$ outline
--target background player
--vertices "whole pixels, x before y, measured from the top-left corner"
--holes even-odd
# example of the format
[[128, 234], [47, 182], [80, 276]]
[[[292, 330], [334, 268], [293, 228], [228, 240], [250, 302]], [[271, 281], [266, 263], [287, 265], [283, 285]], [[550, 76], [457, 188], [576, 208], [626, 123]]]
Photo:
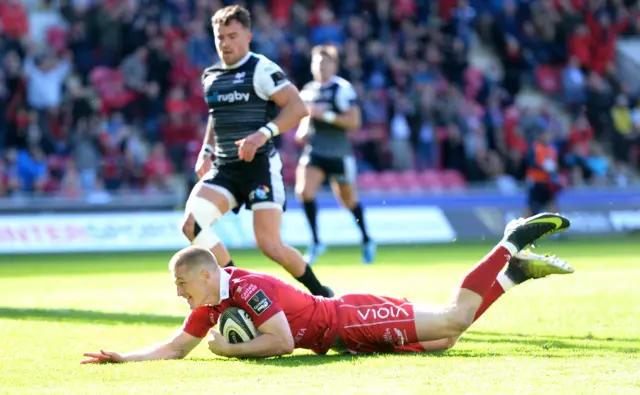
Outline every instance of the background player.
[[82, 363], [117, 362], [183, 358], [194, 348], [216, 323], [221, 312], [230, 306], [236, 306], [246, 311], [261, 334], [251, 341], [230, 345], [219, 332], [211, 329], [210, 350], [219, 355], [231, 357], [263, 357], [289, 354], [296, 348], [306, 348], [318, 353], [325, 353], [330, 349], [354, 352], [419, 352], [445, 349], [451, 347], [460, 335], [506, 291], [515, 285], [532, 278], [539, 278], [555, 273], [571, 273], [573, 269], [562, 261], [518, 253], [525, 247], [542, 237], [569, 229], [569, 221], [559, 215], [543, 214], [533, 217], [513, 221], [507, 226], [503, 240], [475, 266], [467, 273], [449, 305], [431, 306], [411, 303], [407, 300], [363, 294], [352, 294], [334, 298], [320, 298], [309, 295], [271, 276], [235, 268], [220, 268], [212, 254], [206, 248], [188, 247], [175, 254], [169, 265], [175, 280], [178, 296], [185, 298], [192, 310], [182, 329], [169, 341], [150, 349], [124, 354], [102, 350], [98, 353], [84, 353], [88, 358]]
[[556, 148], [553, 144], [551, 131], [545, 130], [537, 137], [537, 141], [533, 142], [527, 163], [528, 203], [528, 211], [527, 215], [534, 215], [547, 210], [557, 212], [557, 206], [556, 197], [561, 188], [558, 171], [559, 171], [558, 156]]
[[361, 112], [357, 102], [357, 95], [350, 82], [337, 76], [339, 57], [337, 47], [321, 45], [313, 48], [311, 68], [314, 80], [304, 86], [301, 96], [307, 104], [310, 116], [304, 119], [299, 128], [296, 136], [298, 141], [305, 144], [296, 175], [296, 195], [302, 202], [312, 233], [313, 241], [305, 255], [305, 260], [311, 264], [327, 249], [321, 242], [318, 235], [316, 193], [326, 179], [330, 179], [333, 192], [339, 202], [351, 211], [362, 234], [362, 248], [363, 262], [370, 263], [374, 260], [376, 249], [375, 243], [371, 240], [367, 232], [362, 207], [358, 200], [356, 189], [357, 168], [348, 132], [361, 127]]
[[[297, 89], [288, 80], [280, 67], [263, 56], [249, 52], [251, 20], [249, 12], [241, 6], [230, 6], [218, 10], [212, 18], [216, 47], [221, 61], [205, 70], [202, 77], [203, 88], [210, 114], [203, 145], [195, 170], [202, 179], [193, 189], [186, 205], [183, 231], [192, 243], [212, 250], [224, 267], [230, 260], [228, 252], [210, 226], [231, 209], [237, 213], [243, 204], [253, 212], [255, 237], [258, 248], [267, 256], [280, 264], [315, 295], [330, 296], [333, 292], [327, 287], [322, 286], [299, 252], [281, 241], [280, 231], [283, 211], [287, 202], [282, 174], [282, 163], [271, 139], [281, 132], [294, 128], [308, 113]], [[216, 166], [212, 167], [211, 154], [216, 156]], [[276, 106], [280, 108], [280, 113], [275, 117]]]

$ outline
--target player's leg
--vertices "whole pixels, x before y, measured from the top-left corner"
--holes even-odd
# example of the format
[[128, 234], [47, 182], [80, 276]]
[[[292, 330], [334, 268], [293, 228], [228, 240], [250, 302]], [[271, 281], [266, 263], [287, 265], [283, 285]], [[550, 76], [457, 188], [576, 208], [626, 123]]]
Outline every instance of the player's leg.
[[206, 182], [199, 182], [194, 187], [187, 201], [185, 209], [185, 217], [182, 228], [182, 231], [192, 244], [210, 249], [215, 256], [220, 266], [233, 266], [233, 262], [227, 249], [211, 228], [214, 223], [218, 220], [227, 212], [236, 205], [236, 201], [233, 195], [226, 188]]
[[349, 156], [342, 159], [342, 170], [341, 174], [333, 178], [331, 182], [333, 192], [339, 202], [351, 212], [361, 232], [362, 238], [362, 258], [364, 263], [372, 263], [375, 258], [376, 252], [376, 244], [369, 236], [366, 225], [362, 206], [358, 199], [357, 188], [357, 172], [355, 158]]
[[254, 213], [254, 230], [257, 246], [266, 256], [278, 263], [294, 277], [304, 285], [305, 285], [312, 294], [329, 297], [333, 296], [332, 292], [329, 288], [322, 285], [313, 272], [310, 266], [303, 258], [299, 251], [283, 243], [280, 233], [282, 218], [282, 210], [278, 208], [261, 207], [254, 205], [252, 209]]
[[325, 174], [322, 169], [314, 165], [309, 156], [303, 156], [296, 170], [296, 181], [295, 190], [297, 199], [303, 204], [304, 211], [312, 233], [313, 241], [310, 245], [304, 256], [305, 261], [312, 265], [320, 255], [325, 252], [326, 248], [320, 241], [318, 231], [317, 218], [318, 208], [315, 196], [325, 179]]
[[545, 211], [550, 201], [550, 196], [547, 188], [544, 184], [540, 183], [535, 183], [530, 187], [528, 195], [528, 210], [526, 215], [531, 216], [536, 215], [540, 213]]
[[279, 155], [275, 154], [267, 158], [256, 158], [252, 171], [253, 183], [252, 190], [246, 203], [247, 208], [253, 210], [254, 233], [258, 248], [267, 256], [285, 268], [290, 274], [307, 287], [313, 295], [332, 296], [332, 291], [327, 287], [322, 286], [316, 277], [311, 268], [303, 258], [299, 251], [283, 243], [281, 236], [282, 215], [286, 204], [286, 193], [282, 176], [282, 163]]
[[458, 337], [472, 324], [476, 315], [483, 303], [483, 298], [492, 288], [498, 275], [508, 261], [523, 249], [540, 238], [566, 230], [570, 225], [567, 219], [556, 214], [544, 213], [537, 216], [515, 220], [508, 224], [502, 241], [476, 265], [469, 271], [454, 294], [453, 300], [448, 305], [440, 306], [414, 305], [416, 335], [420, 342], [438, 340]]
[[[482, 303], [476, 312], [472, 322], [475, 323], [487, 310], [492, 305], [505, 293], [515, 286], [532, 279], [540, 279], [555, 274], [569, 274], [574, 272], [574, 269], [565, 261], [554, 255], [539, 255], [534, 253], [527, 249], [522, 251], [514, 256], [509, 262], [506, 268], [501, 271], [490, 288], [483, 297]], [[453, 347], [457, 341], [459, 337], [453, 337], [444, 339], [421, 343], [422, 347], [427, 351], [440, 351]]]

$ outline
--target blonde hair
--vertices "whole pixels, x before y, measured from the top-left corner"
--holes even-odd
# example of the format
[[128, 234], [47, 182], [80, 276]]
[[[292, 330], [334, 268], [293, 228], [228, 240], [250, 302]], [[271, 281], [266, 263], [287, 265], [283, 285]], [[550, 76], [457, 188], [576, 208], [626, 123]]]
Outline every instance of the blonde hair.
[[173, 255], [169, 263], [169, 270], [173, 272], [176, 268], [184, 266], [190, 271], [198, 267], [209, 266], [218, 267], [218, 263], [213, 253], [209, 250], [205, 248], [197, 246], [190, 246], [182, 249]]

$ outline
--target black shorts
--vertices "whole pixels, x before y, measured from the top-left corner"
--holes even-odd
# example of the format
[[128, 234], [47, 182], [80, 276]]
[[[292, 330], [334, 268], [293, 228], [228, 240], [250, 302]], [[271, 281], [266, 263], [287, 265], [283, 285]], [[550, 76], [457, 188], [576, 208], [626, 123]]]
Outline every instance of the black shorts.
[[529, 207], [534, 215], [539, 213], [545, 210], [549, 203], [550, 203], [556, 198], [557, 192], [552, 189], [551, 185], [544, 183], [535, 183], [529, 188], [528, 203]]
[[275, 151], [270, 154], [256, 156], [252, 162], [237, 162], [218, 165], [204, 177], [203, 182], [213, 188], [224, 194], [229, 201], [230, 209], [237, 213], [244, 204], [247, 209], [254, 210], [269, 208], [279, 208], [283, 210], [286, 208], [286, 193], [282, 173], [282, 162], [279, 154]]
[[300, 159], [299, 163], [304, 166], [307, 167], [311, 166], [320, 169], [328, 179], [334, 180], [340, 184], [355, 184], [357, 179], [357, 170], [355, 158], [352, 156], [346, 156], [338, 158], [326, 157], [311, 153], [312, 154], [304, 154]]

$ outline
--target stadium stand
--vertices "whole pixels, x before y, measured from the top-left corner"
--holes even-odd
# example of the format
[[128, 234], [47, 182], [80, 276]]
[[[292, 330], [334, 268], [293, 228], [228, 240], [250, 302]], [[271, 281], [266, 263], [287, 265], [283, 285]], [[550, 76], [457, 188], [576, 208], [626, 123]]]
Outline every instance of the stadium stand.
[[[355, 83], [365, 119], [362, 129], [352, 134], [361, 173], [358, 185], [365, 190], [429, 191], [460, 190], [477, 183], [505, 187], [523, 181], [524, 162], [530, 142], [540, 130], [551, 129], [560, 152], [566, 184], [622, 185], [628, 183], [639, 164], [640, 100], [617, 76], [614, 59], [617, 36], [640, 34], [640, 13], [634, 1], [575, 0], [505, 1], [335, 0], [233, 1], [251, 8], [254, 20], [254, 49], [281, 64], [298, 87], [309, 81], [310, 46], [326, 43], [339, 44], [342, 54], [341, 75]], [[208, 16], [227, 2], [217, 0], [117, 1], [66, 0], [42, 1], [0, 0], [0, 195], [36, 194], [96, 198], [132, 191], [151, 195], [171, 191], [178, 182], [194, 182], [193, 162], [200, 147], [206, 112], [199, 81], [201, 70], [217, 59]], [[566, 107], [572, 118], [570, 128], [563, 127], [551, 111], [518, 106], [516, 98], [524, 85], [531, 84]], [[501, 73], [470, 66], [469, 50], [479, 42], [490, 44], [500, 60]], [[286, 183], [292, 184], [299, 149], [289, 132], [280, 139]]]

